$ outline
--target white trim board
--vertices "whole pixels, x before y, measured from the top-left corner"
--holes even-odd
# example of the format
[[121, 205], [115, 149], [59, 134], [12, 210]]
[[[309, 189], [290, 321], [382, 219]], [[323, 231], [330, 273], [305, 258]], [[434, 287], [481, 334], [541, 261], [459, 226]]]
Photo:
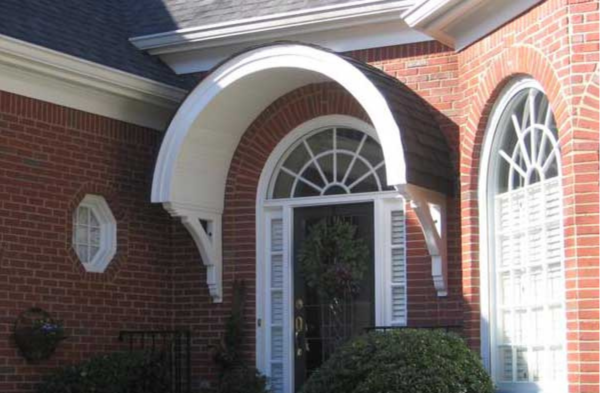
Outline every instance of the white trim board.
[[184, 90], [46, 48], [0, 34], [0, 90], [5, 91], [99, 115], [163, 131], [187, 92]]
[[308, 32], [292, 35], [258, 37], [246, 37], [255, 41], [245, 41], [244, 37], [239, 38], [240, 42], [221, 46], [201, 48], [161, 54], [160, 58], [178, 74], [185, 74], [209, 70], [219, 63], [233, 54], [240, 52], [249, 46], [264, 44], [280, 40], [287, 40], [314, 44], [338, 52], [346, 52], [358, 50], [377, 48], [427, 41], [431, 41], [430, 37], [416, 30], [408, 28], [400, 19], [390, 21], [383, 21], [371, 24], [352, 26], [326, 31]]
[[142, 50], [148, 50], [153, 54], [159, 54], [180, 51], [182, 45], [196, 43], [195, 48], [201, 48], [226, 44], [240, 43], [242, 39], [246, 42], [254, 40], [256, 36], [269, 31], [271, 36], [280, 37], [286, 35], [297, 34], [301, 32], [330, 30], [360, 24], [371, 23], [375, 20], [399, 20], [401, 12], [408, 10], [413, 4], [412, 0], [391, 1], [381, 0], [364, 0], [339, 5], [315, 8], [297, 11], [211, 24], [203, 26], [183, 29], [167, 32], [135, 37], [129, 39], [135, 46]]
[[421, 31], [459, 51], [475, 42], [541, 1], [540, 0], [421, 0], [401, 16], [410, 27]]
[[141, 50], [147, 50], [150, 54], [158, 55], [178, 74], [206, 71], [225, 59], [247, 47], [277, 41], [286, 40], [316, 44], [338, 52], [383, 47], [432, 40], [429, 36], [408, 27], [399, 16], [411, 7], [415, 1], [397, 1], [369, 0], [293, 12], [227, 22], [157, 34], [131, 38], [131, 42]]

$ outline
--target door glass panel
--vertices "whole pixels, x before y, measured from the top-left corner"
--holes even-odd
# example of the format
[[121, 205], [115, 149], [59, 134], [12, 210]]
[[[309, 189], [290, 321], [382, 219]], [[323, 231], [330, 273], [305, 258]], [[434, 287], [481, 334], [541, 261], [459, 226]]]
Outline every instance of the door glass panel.
[[[296, 392], [300, 389], [304, 382], [336, 349], [350, 338], [363, 332], [365, 328], [374, 325], [374, 312], [373, 207], [372, 202], [359, 204], [318, 207], [297, 208], [294, 212], [294, 324], [294, 365]], [[299, 253], [312, 228], [320, 222], [341, 219], [358, 228], [354, 238], [363, 240], [368, 249], [368, 268], [356, 294], [333, 298], [324, 295], [307, 283], [299, 265]]]

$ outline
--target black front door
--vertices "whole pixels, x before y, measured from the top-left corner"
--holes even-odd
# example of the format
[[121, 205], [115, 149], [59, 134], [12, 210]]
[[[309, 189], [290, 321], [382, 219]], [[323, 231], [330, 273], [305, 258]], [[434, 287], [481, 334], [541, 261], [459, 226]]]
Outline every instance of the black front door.
[[[374, 289], [374, 264], [373, 255], [374, 236], [373, 203], [359, 203], [294, 209], [294, 281], [293, 314], [294, 344], [295, 388], [297, 392], [312, 372], [316, 369], [347, 339], [363, 331], [365, 327], [374, 325], [375, 312]], [[299, 252], [313, 225], [324, 220], [341, 219], [357, 227], [356, 237], [364, 240], [369, 250], [369, 266], [359, 292], [349, 300], [347, 299], [342, 304], [323, 299], [316, 290], [306, 285], [298, 261]]]

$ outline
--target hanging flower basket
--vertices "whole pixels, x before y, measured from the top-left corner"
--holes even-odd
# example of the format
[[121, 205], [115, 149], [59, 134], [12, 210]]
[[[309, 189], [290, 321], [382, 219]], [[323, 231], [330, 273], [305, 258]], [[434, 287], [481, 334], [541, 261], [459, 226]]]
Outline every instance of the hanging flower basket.
[[17, 345], [23, 355], [29, 362], [34, 363], [47, 359], [52, 355], [61, 341], [67, 338], [64, 331], [61, 321], [53, 319], [50, 314], [40, 308], [31, 308], [20, 315], [15, 322], [14, 331], [14, 338]]

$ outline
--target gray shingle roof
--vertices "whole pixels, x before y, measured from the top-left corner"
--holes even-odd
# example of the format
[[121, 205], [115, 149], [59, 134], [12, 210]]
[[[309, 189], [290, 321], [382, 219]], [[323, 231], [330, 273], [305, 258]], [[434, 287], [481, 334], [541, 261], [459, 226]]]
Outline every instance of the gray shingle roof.
[[0, 33], [15, 38], [137, 75], [182, 88], [189, 88], [195, 84], [197, 78], [192, 76], [178, 76], [158, 58], [140, 51], [129, 42], [129, 38], [139, 36], [216, 23], [335, 5], [350, 3], [357, 0], [0, 0]]
[[455, 178], [451, 155], [451, 150], [445, 137], [436, 119], [433, 107], [411, 89], [397, 79], [372, 66], [347, 56], [340, 56], [362, 71], [377, 88], [384, 97], [400, 130], [406, 165], [406, 179], [408, 183], [439, 192], [446, 195], [453, 195]]
[[445, 136], [436, 120], [435, 109], [421, 97], [402, 82], [377, 68], [348, 56], [337, 54], [362, 72], [377, 88], [385, 99], [400, 130], [406, 166], [406, 177], [407, 183], [415, 185], [447, 195], [454, 195], [455, 172], [451, 156], [451, 150]]
[[133, 30], [134, 36], [139, 36], [217, 23], [276, 14], [326, 6], [349, 3], [357, 0], [140, 0], [132, 2], [133, 22]]
[[[193, 78], [177, 76], [172, 70], [158, 59], [141, 52], [130, 43], [128, 39], [132, 34], [129, 28], [133, 15], [128, 7], [128, 0], [0, 0], [0, 33], [12, 37], [134, 74], [174, 86], [188, 88], [196, 82]], [[139, 0], [131, 0], [133, 5]]]

